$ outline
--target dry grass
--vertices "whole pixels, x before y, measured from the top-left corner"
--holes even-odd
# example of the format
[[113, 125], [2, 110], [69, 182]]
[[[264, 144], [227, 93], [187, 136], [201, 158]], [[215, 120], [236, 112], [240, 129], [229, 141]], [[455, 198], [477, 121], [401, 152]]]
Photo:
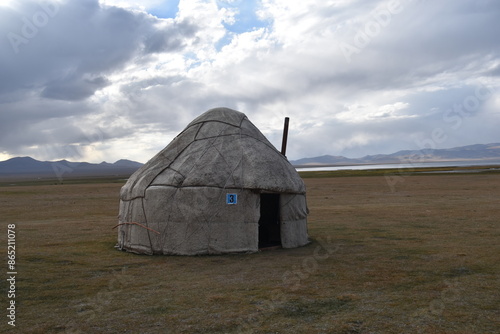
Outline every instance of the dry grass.
[[[249, 254], [194, 257], [154, 257], [134, 255], [113, 250], [117, 231], [111, 229], [117, 221], [119, 183], [1, 187], [0, 194], [3, 225], [16, 222], [18, 253], [17, 329], [24, 333], [355, 333], [492, 333], [500, 331], [500, 265], [498, 259], [500, 252], [500, 175], [466, 175], [408, 176], [391, 191], [383, 177], [308, 178], [309, 232], [313, 242], [306, 247]], [[0, 243], [5, 246], [6, 230], [1, 236]], [[0, 328], [8, 331], [5, 319]], [[5, 280], [0, 287], [5, 291]]]

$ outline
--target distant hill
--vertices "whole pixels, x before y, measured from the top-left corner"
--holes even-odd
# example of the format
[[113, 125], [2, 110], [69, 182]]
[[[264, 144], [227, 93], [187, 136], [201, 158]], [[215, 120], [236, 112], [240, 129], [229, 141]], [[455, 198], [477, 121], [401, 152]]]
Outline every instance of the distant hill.
[[77, 177], [100, 176], [108, 176], [121, 175], [126, 176], [130, 175], [143, 165], [135, 161], [125, 160], [119, 160], [114, 163], [103, 162], [98, 164], [83, 162], [71, 162], [66, 160], [54, 161], [39, 161], [29, 157], [18, 157], [0, 162], [0, 178], [54, 178]]
[[[25, 179], [42, 178], [56, 178], [61, 179], [69, 177], [110, 176], [119, 176], [128, 177], [144, 164], [128, 160], [119, 160], [114, 163], [103, 162], [98, 164], [83, 162], [71, 162], [66, 160], [54, 161], [39, 161], [29, 157], [18, 157], [0, 162], [0, 179], [21, 178]], [[500, 160], [500, 143], [483, 145], [481, 144], [445, 149], [405, 150], [390, 154], [369, 155], [364, 157], [355, 159], [338, 156], [325, 155], [317, 157], [300, 159], [290, 162], [295, 166], [345, 165], [414, 162], [455, 161]]]
[[335, 156], [327, 155], [311, 158], [307, 158], [291, 161], [294, 166], [331, 165], [344, 165], [367, 164], [395, 163], [408, 162], [425, 162], [448, 161], [467, 161], [500, 159], [500, 143], [494, 143], [485, 145], [481, 144], [445, 149], [434, 149], [412, 150], [405, 150], [390, 154], [368, 155], [364, 157], [353, 159], [340, 156]]

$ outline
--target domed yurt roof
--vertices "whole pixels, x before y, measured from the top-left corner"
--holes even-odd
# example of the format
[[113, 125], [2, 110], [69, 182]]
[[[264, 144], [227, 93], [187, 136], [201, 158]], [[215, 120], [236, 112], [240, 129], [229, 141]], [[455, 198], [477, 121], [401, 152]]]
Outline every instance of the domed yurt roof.
[[165, 185], [177, 187], [209, 186], [214, 187], [255, 189], [279, 192], [298, 193], [305, 193], [305, 188], [302, 180], [298, 175], [295, 169], [288, 161], [247, 118], [244, 113], [226, 108], [216, 108], [206, 112], [195, 119], [165, 148], [133, 174], [121, 191], [121, 198], [125, 200], [138, 197], [143, 197], [147, 187], [157, 185]]
[[204, 254], [257, 251], [262, 244], [277, 243], [283, 247], [296, 247], [308, 243], [306, 222], [307, 212], [304, 183], [294, 168], [288, 161], [242, 113], [228, 108], [210, 109], [195, 119], [166, 147], [133, 174], [122, 188], [120, 196], [120, 216], [118, 248], [138, 253], [155, 254]]

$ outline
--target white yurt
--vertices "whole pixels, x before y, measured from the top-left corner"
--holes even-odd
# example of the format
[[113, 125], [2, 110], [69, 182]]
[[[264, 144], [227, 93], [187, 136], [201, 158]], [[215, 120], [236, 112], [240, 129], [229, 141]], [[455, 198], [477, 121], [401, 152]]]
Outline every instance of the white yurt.
[[208, 111], [196, 118], [165, 148], [133, 174], [121, 190], [117, 248], [136, 253], [189, 255], [243, 252], [255, 252], [262, 248], [273, 246], [292, 248], [308, 244], [306, 190], [303, 181], [290, 163], [241, 112], [225, 108], [216, 108]]

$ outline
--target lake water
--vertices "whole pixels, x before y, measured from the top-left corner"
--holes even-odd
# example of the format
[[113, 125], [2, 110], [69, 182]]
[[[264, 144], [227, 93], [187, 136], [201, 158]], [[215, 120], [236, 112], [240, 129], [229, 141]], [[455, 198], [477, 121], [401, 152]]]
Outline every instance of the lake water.
[[304, 167], [296, 168], [297, 171], [325, 171], [348, 170], [361, 170], [384, 169], [416, 168], [435, 167], [458, 167], [479, 166], [500, 165], [500, 160], [484, 160], [480, 161], [452, 161], [434, 162], [412, 163], [403, 163], [381, 164], [372, 164], [352, 165], [320, 166]]

